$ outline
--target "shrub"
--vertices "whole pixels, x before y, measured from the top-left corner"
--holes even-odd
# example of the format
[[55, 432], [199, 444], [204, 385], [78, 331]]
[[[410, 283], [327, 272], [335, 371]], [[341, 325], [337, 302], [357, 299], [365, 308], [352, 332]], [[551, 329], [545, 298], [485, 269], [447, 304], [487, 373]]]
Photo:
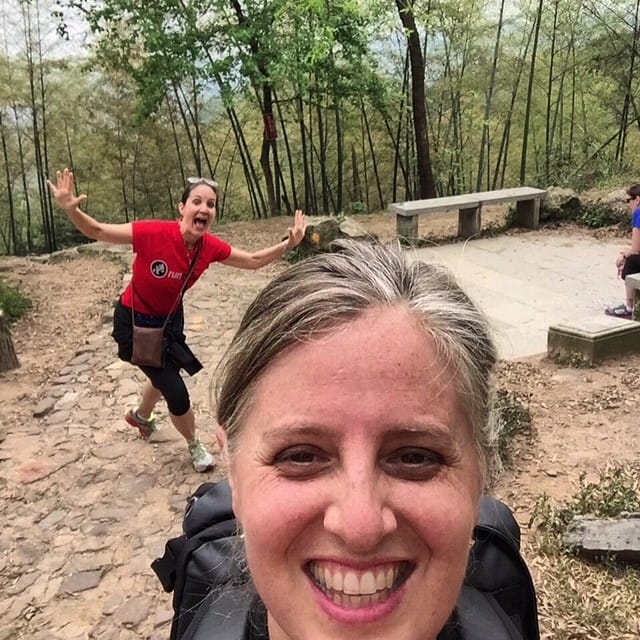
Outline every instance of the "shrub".
[[32, 307], [32, 303], [19, 289], [8, 284], [0, 280], [0, 307], [3, 311], [9, 323], [13, 322], [25, 314]]
[[639, 474], [640, 470], [637, 466], [613, 464], [605, 468], [600, 474], [598, 482], [587, 482], [585, 473], [580, 474], [578, 491], [567, 503], [557, 506], [552, 504], [548, 496], [544, 495], [537, 500], [532, 518], [538, 525], [543, 534], [541, 541], [542, 550], [548, 552], [562, 547], [561, 538], [568, 524], [575, 516], [588, 515], [605, 518], [619, 516], [626, 512], [640, 512], [640, 483]]
[[599, 228], [621, 223], [621, 216], [619, 212], [614, 209], [608, 204], [601, 202], [597, 202], [592, 204], [584, 205], [578, 217], [578, 222], [590, 228]]

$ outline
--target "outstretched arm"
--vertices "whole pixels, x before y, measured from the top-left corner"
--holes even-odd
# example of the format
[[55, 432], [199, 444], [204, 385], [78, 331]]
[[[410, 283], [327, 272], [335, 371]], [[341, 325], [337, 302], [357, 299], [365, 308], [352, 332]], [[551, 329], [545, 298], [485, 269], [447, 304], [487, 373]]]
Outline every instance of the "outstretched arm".
[[282, 257], [288, 250], [292, 249], [298, 245], [304, 237], [305, 229], [305, 220], [304, 213], [300, 210], [296, 210], [294, 217], [294, 222], [293, 226], [288, 228], [288, 238], [277, 244], [267, 248], [254, 252], [249, 252], [237, 249], [232, 247], [231, 253], [227, 259], [222, 262], [224, 265], [245, 269], [249, 269], [253, 270], [258, 269]]
[[62, 172], [56, 171], [56, 185], [47, 180], [51, 192], [57, 204], [66, 214], [77, 229], [86, 236], [92, 239], [117, 244], [132, 244], [132, 223], [116, 224], [110, 224], [100, 223], [81, 210], [79, 205], [86, 199], [86, 195], [75, 196], [73, 173], [66, 168]]

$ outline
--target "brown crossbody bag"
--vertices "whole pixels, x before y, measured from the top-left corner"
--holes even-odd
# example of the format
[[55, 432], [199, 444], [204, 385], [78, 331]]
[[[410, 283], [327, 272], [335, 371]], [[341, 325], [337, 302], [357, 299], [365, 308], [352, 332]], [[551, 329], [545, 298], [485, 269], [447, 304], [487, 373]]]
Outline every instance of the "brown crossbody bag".
[[161, 327], [143, 327], [135, 325], [134, 304], [134, 295], [135, 289], [133, 279], [131, 283], [132, 287], [131, 311], [132, 317], [132, 356], [130, 362], [135, 365], [161, 368], [164, 363], [164, 332], [167, 325], [172, 316], [177, 304], [181, 300], [200, 254], [201, 246], [200, 242], [185, 277], [181, 288], [170, 310]]

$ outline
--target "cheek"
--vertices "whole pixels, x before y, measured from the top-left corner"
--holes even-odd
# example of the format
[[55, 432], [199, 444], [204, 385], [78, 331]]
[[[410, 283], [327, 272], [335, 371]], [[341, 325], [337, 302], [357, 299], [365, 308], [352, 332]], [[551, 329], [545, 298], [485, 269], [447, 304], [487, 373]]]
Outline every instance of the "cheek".
[[433, 560], [443, 561], [445, 565], [451, 563], [462, 566], [466, 565], [466, 559], [474, 527], [477, 521], [479, 495], [473, 483], [465, 485], [453, 485], [446, 483], [440, 485], [434, 484], [414, 489], [408, 493], [403, 492], [401, 500], [396, 503], [396, 511], [408, 526], [414, 536], [418, 538], [421, 548], [426, 549]]
[[323, 511], [318, 501], [303, 488], [294, 483], [282, 483], [265, 480], [258, 484], [251, 484], [242, 481], [236, 482], [237, 512], [245, 533], [245, 540], [249, 545], [265, 549], [290, 547], [300, 535], [316, 518]]

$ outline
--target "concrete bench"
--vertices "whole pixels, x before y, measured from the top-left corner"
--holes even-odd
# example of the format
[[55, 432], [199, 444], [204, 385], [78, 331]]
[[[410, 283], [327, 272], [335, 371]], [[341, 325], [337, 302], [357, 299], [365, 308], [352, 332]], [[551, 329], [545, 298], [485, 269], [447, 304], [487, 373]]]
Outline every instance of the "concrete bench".
[[481, 229], [481, 210], [483, 205], [511, 202], [516, 202], [516, 223], [520, 226], [537, 229], [539, 222], [540, 201], [546, 196], [546, 190], [529, 187], [518, 187], [498, 190], [395, 203], [389, 204], [389, 211], [396, 214], [396, 229], [398, 238], [403, 238], [413, 243], [418, 239], [418, 220], [420, 215], [432, 215], [443, 211], [458, 210], [458, 235], [467, 238], [478, 235]]
[[625, 279], [625, 285], [633, 289], [634, 290], [633, 305], [632, 319], [636, 321], [640, 321], [640, 274], [628, 274]]

